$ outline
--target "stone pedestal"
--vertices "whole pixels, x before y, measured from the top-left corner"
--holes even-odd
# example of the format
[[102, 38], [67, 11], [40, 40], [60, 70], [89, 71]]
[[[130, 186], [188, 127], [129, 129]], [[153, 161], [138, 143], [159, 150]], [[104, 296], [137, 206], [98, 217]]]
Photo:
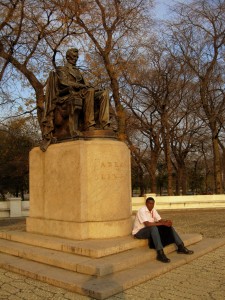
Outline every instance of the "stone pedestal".
[[79, 240], [105, 238], [119, 237], [129, 235], [132, 227], [130, 161], [130, 154], [126, 145], [122, 142], [113, 140], [101, 139], [87, 140], [82, 140], [67, 142], [58, 144], [50, 145], [47, 151], [43, 153], [39, 148], [34, 148], [30, 154], [30, 215], [27, 219], [27, 231], [37, 233]]

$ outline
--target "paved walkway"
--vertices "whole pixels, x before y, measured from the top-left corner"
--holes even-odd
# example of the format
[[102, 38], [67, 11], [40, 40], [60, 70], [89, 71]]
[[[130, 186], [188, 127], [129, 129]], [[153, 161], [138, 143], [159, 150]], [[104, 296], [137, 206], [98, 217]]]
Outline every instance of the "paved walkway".
[[[127, 299], [137, 300], [141, 299], [162, 300], [175, 300], [180, 299], [205, 300], [210, 299], [221, 300], [225, 299], [225, 245], [189, 263], [151, 280], [109, 298], [110, 300]], [[1, 269], [0, 270], [0, 300], [58, 300], [87, 300], [91, 298], [72, 293], [62, 289]], [[211, 210], [191, 211], [161, 212], [162, 217], [173, 219], [176, 230], [183, 233], [192, 233], [194, 232], [203, 234], [203, 237], [225, 237], [225, 221], [224, 223], [225, 210]], [[5, 231], [25, 228], [25, 221], [22, 219], [17, 220], [10, 219], [6, 220], [0, 220], [0, 229]]]

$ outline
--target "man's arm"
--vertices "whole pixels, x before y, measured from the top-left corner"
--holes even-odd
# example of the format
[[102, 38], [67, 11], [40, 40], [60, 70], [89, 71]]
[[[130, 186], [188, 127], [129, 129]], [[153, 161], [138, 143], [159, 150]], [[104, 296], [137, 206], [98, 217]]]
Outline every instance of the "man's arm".
[[165, 226], [170, 227], [172, 226], [172, 222], [173, 221], [169, 220], [160, 219], [159, 221], [155, 222], [147, 222], [149, 221], [144, 222], [144, 225], [147, 227], [156, 226], [160, 226], [164, 225]]

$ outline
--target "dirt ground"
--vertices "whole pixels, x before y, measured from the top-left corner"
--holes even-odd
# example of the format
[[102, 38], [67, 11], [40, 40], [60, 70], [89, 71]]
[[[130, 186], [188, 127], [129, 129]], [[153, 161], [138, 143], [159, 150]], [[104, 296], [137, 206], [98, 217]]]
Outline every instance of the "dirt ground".
[[[176, 230], [180, 233], [199, 233], [203, 235], [203, 237], [218, 238], [225, 238], [225, 209], [212, 209], [204, 210], [206, 209], [197, 210], [189, 210], [159, 211], [162, 218], [171, 219]], [[26, 225], [26, 218], [2, 218], [0, 221], [0, 231], [20, 230], [25, 231]]]

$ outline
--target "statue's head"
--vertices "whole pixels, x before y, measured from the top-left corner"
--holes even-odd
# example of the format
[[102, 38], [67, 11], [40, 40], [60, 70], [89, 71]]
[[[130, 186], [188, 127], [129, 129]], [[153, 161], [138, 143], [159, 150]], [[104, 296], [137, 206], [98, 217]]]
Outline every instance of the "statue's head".
[[76, 48], [71, 48], [67, 50], [66, 55], [67, 61], [69, 58], [73, 58], [75, 56], [79, 57], [78, 56], [78, 49]]

